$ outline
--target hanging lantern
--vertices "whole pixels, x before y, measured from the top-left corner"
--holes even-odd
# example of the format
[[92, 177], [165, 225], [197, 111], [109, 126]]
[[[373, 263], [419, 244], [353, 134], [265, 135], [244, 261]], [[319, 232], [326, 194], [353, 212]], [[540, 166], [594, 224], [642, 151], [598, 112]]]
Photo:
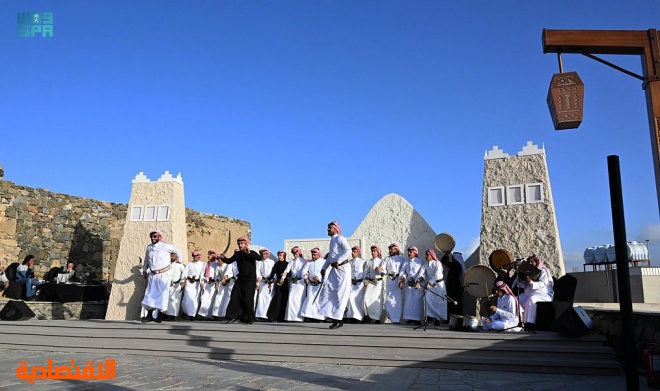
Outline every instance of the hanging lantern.
[[558, 130], [578, 128], [582, 121], [583, 115], [584, 85], [576, 72], [562, 73], [554, 74], [551, 81], [547, 97], [547, 102], [555, 129]]

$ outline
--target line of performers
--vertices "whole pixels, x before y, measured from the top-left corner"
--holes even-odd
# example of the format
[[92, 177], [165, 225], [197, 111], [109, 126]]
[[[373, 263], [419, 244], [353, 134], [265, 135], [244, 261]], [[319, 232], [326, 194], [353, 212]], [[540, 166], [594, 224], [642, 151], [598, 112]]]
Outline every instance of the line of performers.
[[[249, 240], [243, 237], [237, 239], [238, 248], [231, 257], [208, 251], [208, 262], [201, 261], [201, 252], [193, 251], [192, 260], [185, 266], [180, 263], [180, 254], [174, 246], [161, 241], [162, 235], [157, 231], [150, 233], [151, 243], [147, 247], [143, 269], [147, 284], [143, 302], [143, 322], [153, 321], [160, 322], [159, 311], [171, 319], [181, 315], [191, 319], [200, 318], [214, 320], [225, 319], [229, 322], [238, 321], [249, 324], [257, 320], [299, 322], [307, 320], [332, 321], [331, 329], [342, 327], [344, 318], [357, 322], [381, 322], [387, 319], [393, 323], [407, 322], [420, 323], [429, 319], [437, 323], [446, 322], [450, 313], [461, 313], [462, 289], [460, 279], [464, 267], [453, 258], [451, 253], [443, 254], [442, 263], [432, 249], [425, 251], [424, 260], [419, 258], [419, 250], [413, 246], [407, 248], [407, 259], [402, 256], [399, 247], [395, 242], [388, 246], [389, 255], [383, 259], [379, 246], [371, 246], [371, 257], [368, 261], [361, 257], [361, 249], [357, 246], [350, 248], [338, 222], [334, 221], [326, 226], [330, 239], [329, 252], [323, 257], [319, 248], [312, 249], [310, 259], [304, 259], [301, 249], [297, 247], [290, 249], [294, 259], [288, 261], [286, 252], [278, 251], [278, 262], [272, 262], [268, 249], [262, 249], [259, 253], [249, 250]], [[446, 282], [443, 276], [443, 261], [450, 268]]]

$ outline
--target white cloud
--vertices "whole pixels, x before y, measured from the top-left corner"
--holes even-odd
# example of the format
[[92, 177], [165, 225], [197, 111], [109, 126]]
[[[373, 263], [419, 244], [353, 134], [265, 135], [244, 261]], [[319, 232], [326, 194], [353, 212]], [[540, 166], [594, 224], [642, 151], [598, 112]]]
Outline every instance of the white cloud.
[[655, 242], [660, 241], [660, 224], [648, 224], [643, 227], [640, 232], [636, 237], [636, 241], [643, 242], [648, 239], [650, 242]]

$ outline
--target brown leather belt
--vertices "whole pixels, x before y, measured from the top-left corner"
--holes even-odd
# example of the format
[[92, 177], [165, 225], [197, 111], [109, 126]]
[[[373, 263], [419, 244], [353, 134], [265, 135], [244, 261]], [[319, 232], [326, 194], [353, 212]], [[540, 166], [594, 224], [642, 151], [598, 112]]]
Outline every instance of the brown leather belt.
[[170, 265], [167, 266], [161, 269], [157, 270], [152, 270], [151, 272], [156, 275], [159, 274], [166, 272], [170, 269]]
[[349, 263], [349, 260], [346, 260], [342, 262], [337, 264], [337, 267], [342, 266], [345, 264]]

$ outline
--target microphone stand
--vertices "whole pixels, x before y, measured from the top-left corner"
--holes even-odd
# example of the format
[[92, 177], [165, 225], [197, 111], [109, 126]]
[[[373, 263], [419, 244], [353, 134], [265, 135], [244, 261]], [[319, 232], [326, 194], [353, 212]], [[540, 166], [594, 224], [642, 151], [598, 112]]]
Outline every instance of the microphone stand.
[[[428, 326], [429, 327], [427, 308], [426, 295], [428, 291], [446, 301], [452, 301], [456, 306], [457, 302], [446, 295], [441, 295], [428, 289], [425, 282], [423, 289], [424, 289], [423, 296], [423, 301], [424, 305], [423, 309], [423, 314], [424, 318], [422, 324], [412, 329], [416, 330], [422, 327], [425, 332]], [[434, 325], [429, 326], [434, 329], [443, 331], [443, 330]]]

